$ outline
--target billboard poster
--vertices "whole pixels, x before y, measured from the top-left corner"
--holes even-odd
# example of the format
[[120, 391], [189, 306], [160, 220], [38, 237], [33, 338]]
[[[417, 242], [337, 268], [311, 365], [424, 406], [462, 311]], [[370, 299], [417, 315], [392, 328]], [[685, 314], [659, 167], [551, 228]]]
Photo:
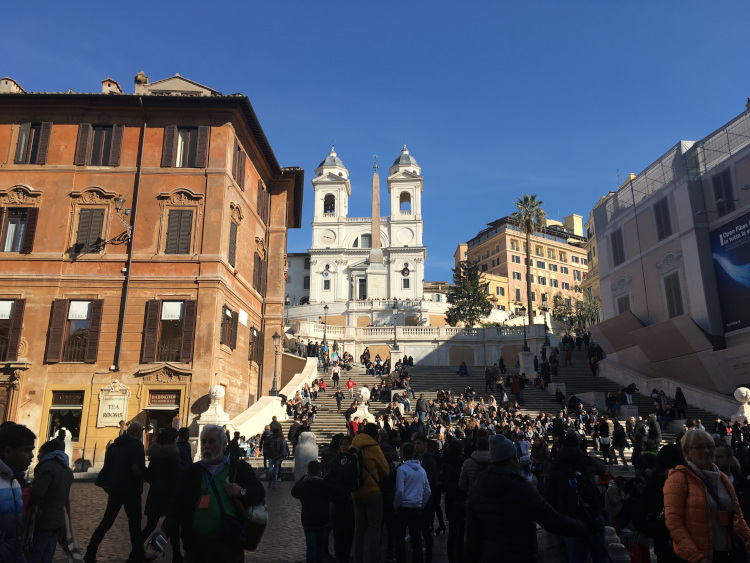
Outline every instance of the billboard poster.
[[750, 212], [727, 223], [710, 233], [712, 251], [723, 322], [724, 331], [729, 332], [750, 326]]

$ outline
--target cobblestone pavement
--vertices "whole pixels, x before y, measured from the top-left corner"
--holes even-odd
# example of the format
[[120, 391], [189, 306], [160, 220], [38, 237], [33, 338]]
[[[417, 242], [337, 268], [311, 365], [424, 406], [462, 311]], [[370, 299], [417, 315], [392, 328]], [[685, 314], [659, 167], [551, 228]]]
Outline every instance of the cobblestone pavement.
[[[245, 560], [249, 562], [278, 563], [303, 563], [305, 559], [305, 541], [300, 519], [300, 503], [290, 493], [293, 483], [289, 481], [281, 481], [275, 491], [267, 490], [266, 503], [269, 513], [269, 524], [258, 548], [255, 552], [246, 552]], [[103, 515], [106, 504], [106, 493], [91, 482], [75, 482], [71, 490], [71, 504], [74, 529], [82, 552], [84, 553], [90, 537]], [[126, 559], [130, 549], [126, 517], [122, 509], [115, 523], [102, 542], [97, 553], [97, 560], [103, 563], [121, 563]], [[434, 563], [443, 563], [447, 561], [445, 546], [445, 536], [437, 536], [435, 540], [435, 552]], [[67, 563], [59, 547], [54, 558], [54, 563]], [[167, 550], [166, 557], [157, 561], [171, 562], [171, 545]], [[145, 504], [147, 485], [141, 502]], [[145, 526], [145, 517], [141, 525]]]

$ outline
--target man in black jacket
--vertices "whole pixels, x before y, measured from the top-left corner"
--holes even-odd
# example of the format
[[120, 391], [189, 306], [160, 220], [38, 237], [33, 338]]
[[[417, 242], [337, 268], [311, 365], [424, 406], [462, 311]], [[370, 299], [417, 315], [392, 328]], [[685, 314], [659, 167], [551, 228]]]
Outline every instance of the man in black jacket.
[[328, 550], [331, 520], [330, 509], [331, 500], [339, 494], [339, 490], [335, 485], [321, 478], [321, 465], [319, 461], [313, 460], [308, 463], [307, 473], [292, 487], [291, 495], [301, 501], [301, 519], [306, 541], [306, 555], [307, 561], [323, 562], [331, 558]]
[[95, 563], [97, 550], [105, 535], [113, 525], [120, 509], [124, 507], [127, 516], [132, 550], [128, 558], [128, 563], [141, 562], [143, 547], [140, 543], [141, 517], [141, 499], [145, 469], [145, 454], [142, 442], [143, 426], [137, 422], [132, 422], [128, 427], [126, 433], [115, 439], [106, 451], [104, 464], [94, 484], [107, 491], [108, 502], [102, 520], [92, 535], [84, 559], [85, 563]]
[[518, 563], [535, 563], [538, 548], [536, 522], [550, 532], [572, 536], [584, 536], [588, 527], [582, 522], [564, 515], [555, 510], [518, 471], [518, 461], [516, 446], [501, 434], [490, 436], [490, 456], [492, 461], [487, 469], [479, 474], [468, 495], [464, 561], [491, 562], [498, 561], [498, 554], [502, 554], [502, 560]]
[[591, 531], [581, 538], [565, 533], [565, 542], [570, 563], [585, 563], [589, 554], [593, 563], [610, 563], [605, 544], [604, 520], [601, 514], [603, 506], [601, 495], [596, 486], [595, 477], [606, 472], [606, 465], [599, 459], [586, 455], [582, 449], [577, 435], [570, 431], [563, 439], [562, 447], [550, 465], [545, 481], [545, 497], [554, 508], [567, 516], [591, 523]]
[[220, 427], [213, 425], [206, 425], [201, 432], [200, 441], [202, 459], [183, 471], [175, 490], [162, 530], [168, 536], [180, 529], [186, 560], [197, 563], [234, 562], [242, 561], [244, 552], [242, 543], [238, 536], [243, 527], [238, 510], [262, 503], [265, 497], [265, 490], [255, 475], [254, 470], [244, 461], [232, 460], [227, 453], [227, 437]]

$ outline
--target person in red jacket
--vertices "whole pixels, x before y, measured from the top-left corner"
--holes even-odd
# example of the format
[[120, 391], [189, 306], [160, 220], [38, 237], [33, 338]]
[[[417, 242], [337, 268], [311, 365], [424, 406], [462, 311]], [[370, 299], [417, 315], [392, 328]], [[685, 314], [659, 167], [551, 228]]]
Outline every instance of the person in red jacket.
[[350, 399], [354, 398], [354, 388], [356, 384], [355, 383], [352, 379], [351, 376], [346, 383], [346, 387], [349, 391], [349, 397]]

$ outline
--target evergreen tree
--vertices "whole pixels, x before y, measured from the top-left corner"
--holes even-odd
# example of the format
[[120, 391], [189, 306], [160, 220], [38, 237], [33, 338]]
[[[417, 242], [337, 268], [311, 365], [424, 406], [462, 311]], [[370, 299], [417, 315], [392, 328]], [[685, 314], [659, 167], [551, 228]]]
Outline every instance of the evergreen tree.
[[490, 314], [492, 307], [485, 290], [490, 284], [482, 280], [478, 265], [463, 260], [457, 267], [452, 269], [453, 273], [453, 286], [448, 289], [447, 301], [450, 305], [446, 313], [446, 320], [452, 327], [463, 321], [467, 325], [473, 325], [482, 318]]

